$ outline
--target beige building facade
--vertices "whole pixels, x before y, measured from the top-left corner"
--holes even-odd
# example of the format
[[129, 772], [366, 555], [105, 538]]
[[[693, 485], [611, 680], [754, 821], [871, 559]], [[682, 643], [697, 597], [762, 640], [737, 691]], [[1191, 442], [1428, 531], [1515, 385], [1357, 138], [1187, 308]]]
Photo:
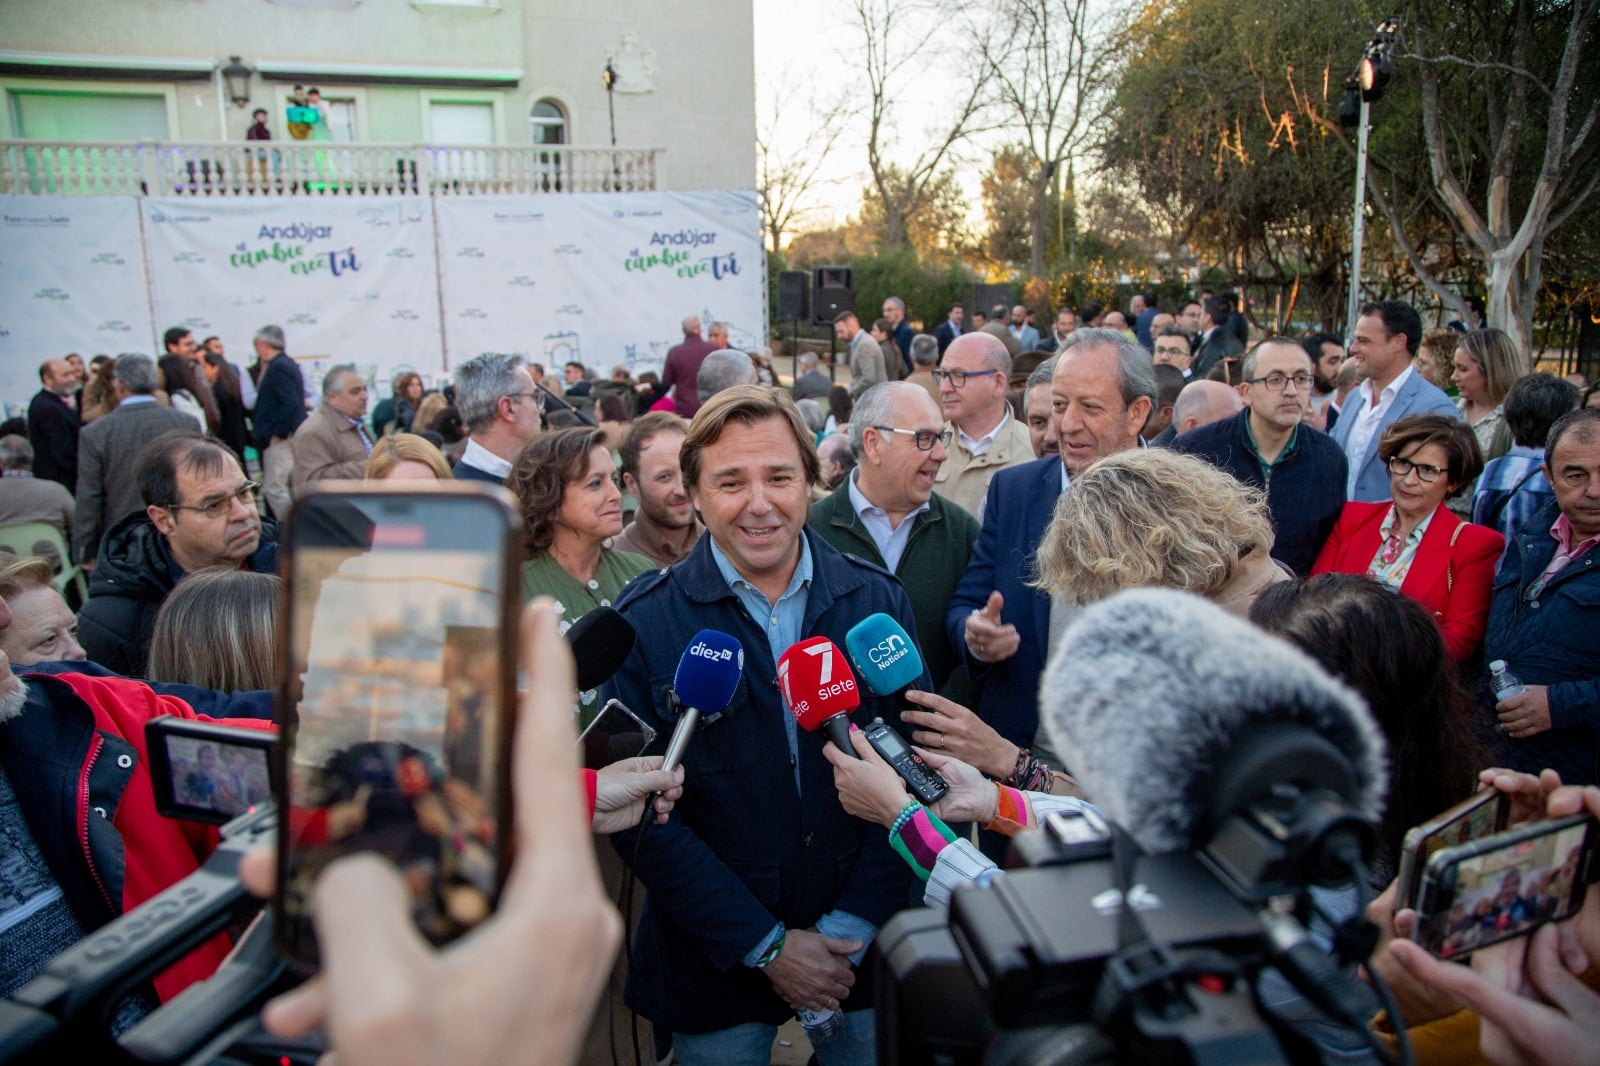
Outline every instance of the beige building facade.
[[320, 89], [326, 124], [311, 139], [354, 143], [528, 147], [559, 154], [564, 147], [652, 149], [654, 187], [667, 190], [746, 189], [756, 185], [752, 0], [127, 0], [7, 0], [0, 8], [0, 141], [243, 142], [255, 108], [264, 108], [273, 141], [295, 143], [289, 111], [295, 87]]

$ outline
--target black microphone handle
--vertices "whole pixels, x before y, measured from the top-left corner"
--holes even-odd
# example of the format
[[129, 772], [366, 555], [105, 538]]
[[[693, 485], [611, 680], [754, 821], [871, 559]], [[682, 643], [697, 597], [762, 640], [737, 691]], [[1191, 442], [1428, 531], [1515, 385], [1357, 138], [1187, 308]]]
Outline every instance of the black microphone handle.
[[839, 713], [825, 720], [822, 724], [831, 742], [842, 751], [853, 758], [860, 759], [850, 738], [850, 721], [848, 715], [844, 713]]
[[583, 423], [591, 427], [597, 426], [595, 420], [577, 408], [562, 396], [555, 393], [540, 382], [534, 382], [535, 387], [549, 398], [555, 400], [560, 407], [570, 412]]

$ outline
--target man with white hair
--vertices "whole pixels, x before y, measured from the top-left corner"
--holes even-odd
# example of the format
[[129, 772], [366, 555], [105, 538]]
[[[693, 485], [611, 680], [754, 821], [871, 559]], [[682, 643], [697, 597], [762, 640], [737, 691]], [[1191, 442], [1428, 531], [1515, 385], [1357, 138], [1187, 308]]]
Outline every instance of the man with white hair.
[[949, 434], [940, 409], [918, 385], [894, 381], [870, 388], [854, 406], [848, 438], [856, 459], [856, 470], [832, 494], [812, 506], [808, 523], [814, 532], [840, 550], [866, 559], [901, 577], [914, 614], [926, 665], [936, 689], [942, 689], [959, 662], [946, 643], [939, 639], [945, 609], [967, 565], [979, 525], [971, 515], [933, 492], [934, 476], [948, 457]]
[[826, 374], [822, 373], [819, 368], [819, 359], [816, 353], [809, 351], [802, 351], [798, 359], [799, 376], [794, 380], [793, 395], [796, 401], [804, 399], [825, 399], [832, 383]]
[[307, 416], [304, 378], [293, 358], [285, 355], [285, 334], [280, 326], [268, 325], [261, 328], [253, 339], [253, 346], [262, 368], [257, 385], [257, 398], [254, 413], [254, 445], [262, 459], [262, 492], [275, 516], [286, 517], [291, 499], [289, 482], [294, 460], [289, 440]]
[[485, 353], [458, 366], [455, 372], [456, 405], [468, 435], [467, 445], [454, 469], [455, 478], [504, 484], [520, 446], [538, 434], [541, 422], [538, 395], [531, 375], [518, 356], [500, 353]]
[[1038, 723], [1039, 678], [1050, 649], [1071, 612], [1032, 584], [1034, 553], [1053, 514], [1056, 501], [1070, 486], [1070, 480], [1099, 458], [1142, 445], [1138, 434], [1148, 418], [1156, 390], [1150, 355], [1134, 339], [1118, 331], [1077, 329], [1058, 353], [1050, 385], [1060, 454], [1006, 469], [993, 476], [983, 508], [981, 529], [970, 563], [945, 614], [946, 635], [952, 647], [965, 661], [982, 690], [975, 711], [1003, 738], [1020, 749], [1032, 746]]
[[297, 494], [304, 485], [314, 481], [332, 479], [359, 479], [363, 476], [374, 442], [363, 420], [368, 404], [368, 388], [365, 380], [352, 364], [331, 367], [322, 383], [323, 402], [296, 431], [292, 440], [295, 460], [291, 481], [291, 489]]
[[755, 367], [747, 354], [741, 350], [723, 348], [708, 354], [702, 362], [696, 378], [697, 392], [702, 403], [717, 393], [732, 386], [757, 383]]
[[697, 387], [697, 377], [701, 364], [709, 353], [718, 349], [717, 345], [701, 337], [701, 323], [699, 317], [691, 314], [682, 319], [683, 341], [668, 351], [662, 374], [662, 387], [671, 391], [676, 413], [687, 419], [692, 418], [702, 404]]

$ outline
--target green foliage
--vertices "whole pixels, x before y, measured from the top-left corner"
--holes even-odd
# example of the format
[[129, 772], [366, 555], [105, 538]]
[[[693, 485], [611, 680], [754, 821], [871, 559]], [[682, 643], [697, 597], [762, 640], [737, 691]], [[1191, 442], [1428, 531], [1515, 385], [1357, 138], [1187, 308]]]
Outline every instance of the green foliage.
[[988, 226], [982, 238], [981, 250], [986, 258], [997, 265], [1015, 267], [1026, 264], [1031, 254], [1028, 175], [1032, 162], [1025, 146], [1007, 145], [994, 154], [990, 170], [981, 178], [981, 194]]
[[[900, 296], [906, 303], [909, 317], [913, 322], [921, 321], [929, 333], [941, 319], [951, 303], [966, 300], [976, 279], [970, 269], [957, 259], [944, 257], [932, 262], [923, 261], [911, 247], [876, 254], [852, 256], [842, 261], [852, 268], [856, 311], [862, 321], [868, 324], [878, 316], [885, 298], [892, 295]], [[769, 315], [775, 330], [788, 331], [788, 323], [776, 320], [776, 277], [779, 269], [810, 269], [818, 263], [798, 261], [780, 266], [781, 258], [769, 255]], [[826, 336], [826, 329], [819, 327], [813, 331], [802, 329], [802, 335]]]

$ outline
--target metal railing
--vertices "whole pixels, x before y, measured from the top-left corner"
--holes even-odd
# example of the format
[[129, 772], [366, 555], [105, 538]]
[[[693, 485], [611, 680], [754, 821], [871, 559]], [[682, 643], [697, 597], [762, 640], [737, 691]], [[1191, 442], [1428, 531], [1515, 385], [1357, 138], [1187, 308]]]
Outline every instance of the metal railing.
[[663, 149], [523, 145], [461, 146], [422, 144], [317, 142], [58, 142], [34, 140], [0, 140], [0, 195], [307, 196], [332, 195], [465, 195], [650, 191], [658, 189], [658, 162]]

